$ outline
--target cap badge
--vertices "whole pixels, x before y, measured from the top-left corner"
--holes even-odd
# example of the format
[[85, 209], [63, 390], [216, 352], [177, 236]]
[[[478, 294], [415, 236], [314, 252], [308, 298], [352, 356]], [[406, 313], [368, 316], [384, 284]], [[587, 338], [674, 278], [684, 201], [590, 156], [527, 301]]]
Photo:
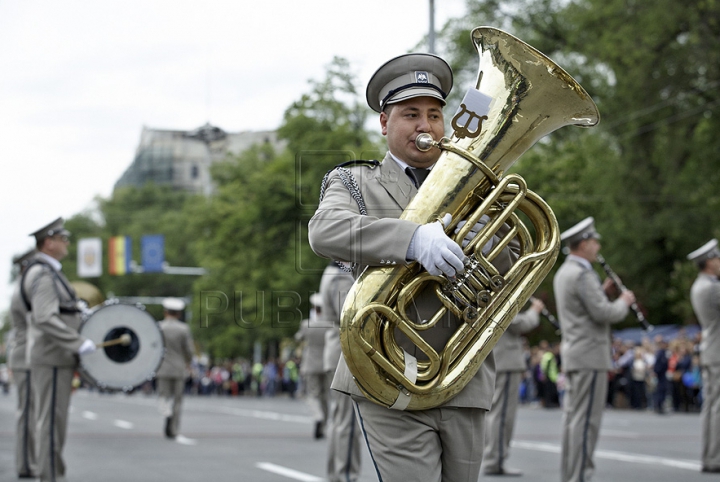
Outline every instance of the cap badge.
[[427, 72], [428, 71], [415, 71], [415, 77], [416, 83], [430, 83], [429, 80], [429, 76]]

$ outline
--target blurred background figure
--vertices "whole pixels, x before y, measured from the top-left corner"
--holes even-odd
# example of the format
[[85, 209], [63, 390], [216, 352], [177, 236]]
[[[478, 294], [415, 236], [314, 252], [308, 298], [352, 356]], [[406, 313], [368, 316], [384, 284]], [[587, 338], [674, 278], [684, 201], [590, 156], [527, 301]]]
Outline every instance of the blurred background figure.
[[539, 316], [545, 304], [539, 299], [533, 299], [530, 308], [524, 312], [517, 315], [493, 349], [496, 367], [496, 379], [492, 407], [487, 416], [487, 423], [483, 461], [485, 475], [522, 475], [521, 471], [503, 466], [505, 461], [508, 456], [513, 433], [519, 399], [519, 389], [526, 366], [523, 351], [523, 342], [522, 335], [534, 329], [539, 325], [540, 320]]
[[[355, 482], [359, 477], [361, 465], [361, 432], [356, 420], [352, 400], [347, 394], [329, 389], [328, 444], [327, 474], [329, 482]], [[340, 269], [334, 262], [325, 267], [321, 281], [320, 288], [323, 318], [332, 322], [333, 326], [325, 332], [325, 344], [323, 356], [323, 366], [328, 382], [332, 380], [342, 353], [339, 332], [341, 311], [346, 297], [354, 281], [353, 275]]]
[[[701, 411], [702, 433], [702, 472], [713, 473], [720, 473], [720, 280], [720, 252], [717, 239], [713, 239], [688, 255], [688, 259], [696, 263], [699, 273], [692, 286], [690, 294], [692, 306], [702, 328], [699, 362], [702, 366], [703, 402]], [[694, 382], [688, 382], [691, 386]]]
[[311, 408], [314, 419], [314, 430], [313, 435], [315, 439], [325, 438], [325, 427], [328, 415], [328, 395], [330, 382], [323, 367], [323, 354], [325, 343], [325, 334], [332, 325], [328, 322], [323, 320], [321, 310], [321, 296], [318, 292], [310, 297], [311, 310], [308, 319], [302, 321], [300, 328], [295, 335], [295, 340], [304, 344], [300, 366], [300, 373], [308, 402]]
[[10, 308], [11, 324], [14, 335], [8, 359], [8, 365], [18, 392], [18, 401], [16, 415], [16, 469], [19, 478], [32, 478], [37, 471], [35, 449], [35, 416], [30, 367], [26, 356], [27, 338], [27, 308], [22, 299], [20, 281], [36, 252], [33, 249], [12, 260], [19, 269], [19, 280], [12, 295]]
[[186, 303], [178, 298], [167, 298], [163, 301], [164, 319], [159, 322], [159, 326], [163, 334], [165, 345], [165, 355], [157, 373], [157, 389], [160, 400], [160, 411], [165, 418], [164, 433], [166, 438], [174, 439], [178, 435], [181, 407], [185, 384], [185, 380], [189, 373], [194, 350], [191, 332], [188, 326], [180, 320]]

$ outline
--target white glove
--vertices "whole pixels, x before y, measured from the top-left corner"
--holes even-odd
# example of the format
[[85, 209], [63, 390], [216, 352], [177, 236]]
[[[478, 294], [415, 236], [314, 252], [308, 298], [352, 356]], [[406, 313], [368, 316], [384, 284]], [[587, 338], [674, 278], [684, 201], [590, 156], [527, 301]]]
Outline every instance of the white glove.
[[[490, 219], [488, 215], [483, 215], [480, 219], [472, 228], [464, 238], [462, 244], [462, 246], [464, 249], [477, 234], [487, 223]], [[482, 251], [483, 255], [487, 255], [490, 251], [494, 245], [497, 240], [497, 236], [493, 236], [483, 247]], [[461, 220], [458, 224], [454, 232], [456, 235], [462, 227], [466, 224], [466, 220]]]
[[79, 349], [78, 351], [79, 355], [83, 355], [88, 354], [95, 352], [97, 348], [95, 344], [95, 343], [88, 339], [86, 339], [82, 344]]
[[456, 273], [463, 273], [465, 256], [461, 247], [445, 234], [444, 227], [450, 224], [452, 218], [450, 214], [446, 214], [442, 223], [438, 221], [422, 225], [416, 230], [410, 243], [406, 257], [410, 260], [416, 260], [432, 275], [437, 276], [442, 273], [449, 277], [454, 277]]

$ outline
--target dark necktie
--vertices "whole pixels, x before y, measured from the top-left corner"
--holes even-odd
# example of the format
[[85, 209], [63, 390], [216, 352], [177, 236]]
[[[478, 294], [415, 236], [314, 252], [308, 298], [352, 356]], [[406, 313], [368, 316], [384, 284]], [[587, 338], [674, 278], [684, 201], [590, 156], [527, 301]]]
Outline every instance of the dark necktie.
[[430, 171], [426, 169], [407, 167], [405, 171], [406, 173], [415, 184], [416, 188], [420, 187], [427, 177], [429, 175]]

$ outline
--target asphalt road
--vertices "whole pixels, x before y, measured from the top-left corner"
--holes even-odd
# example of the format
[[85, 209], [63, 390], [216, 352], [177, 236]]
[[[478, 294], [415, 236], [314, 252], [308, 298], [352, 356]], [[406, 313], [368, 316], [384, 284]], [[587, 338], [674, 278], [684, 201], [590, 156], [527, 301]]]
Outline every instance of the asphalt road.
[[[68, 482], [102, 481], [107, 482], [147, 481], [198, 482], [250, 481], [254, 482], [323, 481], [327, 441], [312, 439], [312, 423], [307, 406], [303, 399], [242, 397], [238, 398], [204, 397], [185, 397], [181, 427], [182, 437], [170, 442], [162, 436], [162, 421], [155, 398], [141, 394], [103, 394], [81, 390], [73, 395], [65, 458], [68, 469]], [[610, 410], [605, 413], [596, 460], [595, 482], [684, 482], [720, 480], [718, 476], [699, 473], [700, 427], [698, 414], [672, 414], [660, 416], [650, 412]], [[524, 477], [512, 479], [542, 482], [559, 481], [560, 411], [524, 406], [519, 413], [513, 445], [508, 465], [525, 471]], [[0, 481], [14, 481], [14, 412], [16, 399], [14, 390], [7, 396], [0, 395]], [[376, 481], [368, 453], [364, 450], [361, 482]], [[480, 478], [484, 480], [503, 480], [499, 478]]]

